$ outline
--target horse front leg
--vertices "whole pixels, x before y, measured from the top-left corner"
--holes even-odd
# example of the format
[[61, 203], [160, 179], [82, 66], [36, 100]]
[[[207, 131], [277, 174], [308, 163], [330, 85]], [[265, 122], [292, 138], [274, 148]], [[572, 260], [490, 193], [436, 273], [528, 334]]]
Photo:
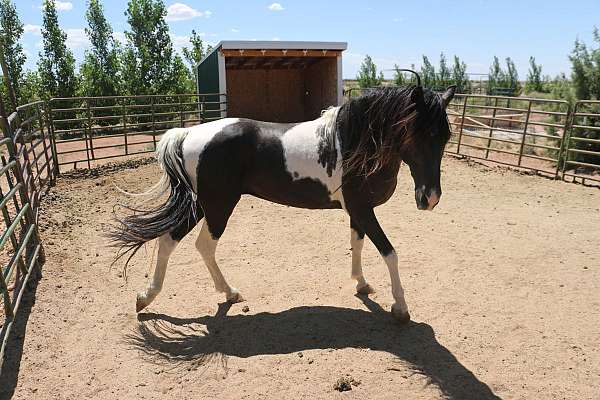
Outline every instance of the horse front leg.
[[365, 233], [351, 218], [351, 239], [350, 239], [352, 255], [352, 267], [351, 278], [357, 281], [356, 290], [358, 294], [371, 294], [376, 292], [365, 280], [362, 268], [362, 251], [364, 243], [364, 237]]
[[398, 269], [398, 257], [395, 250], [384, 233], [375, 215], [372, 207], [362, 207], [356, 210], [348, 210], [352, 219], [367, 235], [376, 247], [384, 260], [388, 268], [390, 276], [394, 301], [391, 311], [394, 318], [403, 323], [408, 322], [410, 317], [404, 295], [404, 291], [401, 282]]

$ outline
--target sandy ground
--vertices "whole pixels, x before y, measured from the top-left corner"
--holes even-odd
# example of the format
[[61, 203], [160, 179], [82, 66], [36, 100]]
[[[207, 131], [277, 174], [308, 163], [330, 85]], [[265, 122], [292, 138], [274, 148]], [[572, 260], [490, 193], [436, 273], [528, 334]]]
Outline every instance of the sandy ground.
[[[48, 259], [36, 294], [25, 329], [12, 340], [21, 343], [23, 353], [9, 356], [13, 372], [0, 385], [5, 397], [20, 399], [140, 398], [249, 399], [261, 398], [296, 399], [600, 399], [600, 190], [450, 159], [443, 164], [443, 198], [433, 213], [416, 211], [410, 175], [404, 166], [396, 195], [376, 212], [401, 257], [401, 275], [414, 322], [404, 327], [395, 323], [388, 312], [392, 301], [388, 271], [370, 241], [366, 243], [363, 260], [366, 277], [379, 292], [369, 298], [356, 298], [350, 277], [349, 221], [342, 211], [312, 211], [288, 208], [247, 197], [239, 203], [216, 254], [227, 279], [240, 290], [248, 301], [228, 307], [217, 292], [194, 246], [197, 228], [182, 242], [172, 258], [163, 292], [147, 311], [135, 316], [135, 293], [145, 287], [153, 245], [136, 256], [125, 283], [118, 267], [109, 268], [114, 254], [103, 237], [115, 203], [122, 199], [111, 183], [141, 191], [159, 178], [155, 165], [76, 178], [62, 177], [47, 198], [41, 225]], [[337, 392], [333, 386], [342, 377], [354, 380], [351, 391]]]

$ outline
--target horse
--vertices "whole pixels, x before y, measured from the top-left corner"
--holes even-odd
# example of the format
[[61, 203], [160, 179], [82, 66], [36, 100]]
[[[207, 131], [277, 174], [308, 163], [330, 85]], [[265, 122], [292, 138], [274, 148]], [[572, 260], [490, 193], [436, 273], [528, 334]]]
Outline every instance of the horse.
[[327, 109], [315, 120], [298, 123], [272, 123], [239, 118], [226, 118], [191, 127], [170, 129], [162, 137], [157, 146], [157, 159], [163, 173], [160, 183], [145, 194], [166, 197], [158, 206], [135, 209], [125, 217], [119, 218], [110, 236], [118, 248], [117, 259], [129, 253], [125, 266], [134, 254], [148, 241], [158, 238], [158, 251], [153, 278], [146, 289], [137, 295], [136, 311], [140, 312], [154, 300], [161, 290], [169, 258], [178, 244], [200, 221], [204, 220], [195, 244], [214, 282], [215, 289], [225, 294], [226, 300], [232, 303], [245, 301], [239, 291], [228, 283], [216, 262], [215, 255], [218, 242], [225, 230], [228, 220], [242, 195], [249, 195], [284, 205], [309, 209], [343, 209], [350, 218], [350, 242], [352, 251], [351, 278], [356, 280], [356, 291], [360, 294], [374, 293], [373, 287], [364, 278], [361, 257], [365, 233], [373, 243], [388, 267], [394, 301], [391, 310], [393, 317], [403, 323], [411, 321], [398, 270], [398, 255], [376, 219], [374, 208], [388, 201], [395, 190], [401, 162], [408, 164], [414, 182], [416, 207], [420, 210], [433, 210], [441, 197], [440, 168], [445, 146], [451, 134], [446, 109], [455, 93], [455, 86], [451, 86], [441, 95], [423, 87], [419, 84], [374, 89], [339, 106]]

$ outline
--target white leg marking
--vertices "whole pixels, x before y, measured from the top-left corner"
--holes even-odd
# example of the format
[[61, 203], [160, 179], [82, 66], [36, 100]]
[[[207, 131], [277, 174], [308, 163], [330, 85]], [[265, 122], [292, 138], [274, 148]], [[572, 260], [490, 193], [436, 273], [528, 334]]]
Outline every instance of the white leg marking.
[[136, 308], [138, 312], [150, 304], [160, 292], [162, 288], [169, 258], [179, 242], [172, 239], [169, 233], [167, 233], [158, 238], [158, 251], [157, 260], [152, 280], [146, 290], [138, 294], [137, 299]]
[[216, 249], [218, 241], [213, 238], [209, 231], [208, 224], [204, 221], [199, 235], [196, 242], [196, 247], [200, 253], [205, 263], [214, 282], [215, 288], [218, 292], [224, 292], [228, 301], [235, 302], [240, 302], [244, 300], [237, 289], [230, 287], [220, 270], [217, 264], [215, 257]]
[[392, 292], [395, 302], [392, 306], [392, 312], [405, 314], [409, 311], [404, 297], [404, 291], [402, 287], [399, 275], [398, 266], [398, 258], [396, 253], [393, 249], [392, 252], [386, 256], [383, 257], [387, 265], [389, 271], [392, 287]]
[[351, 229], [351, 237], [352, 259], [352, 267], [351, 278], [357, 281], [356, 289], [358, 293], [367, 294], [374, 293], [374, 291], [370, 285], [366, 281], [363, 274], [361, 256], [364, 243], [364, 237], [360, 238], [357, 232], [353, 229]]

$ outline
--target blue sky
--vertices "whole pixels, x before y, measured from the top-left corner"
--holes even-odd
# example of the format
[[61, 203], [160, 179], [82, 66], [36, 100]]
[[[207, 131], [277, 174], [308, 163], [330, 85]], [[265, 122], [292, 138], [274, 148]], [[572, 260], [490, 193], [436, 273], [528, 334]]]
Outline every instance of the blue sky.
[[[503, 59], [509, 55], [516, 63], [521, 79], [526, 77], [529, 56], [533, 55], [543, 66], [543, 73], [553, 75], [570, 70], [568, 55], [577, 36], [591, 45], [594, 24], [600, 26], [600, 0], [520, 0], [488, 1], [484, 0], [364, 1], [345, 1], [281, 0], [277, 2], [248, 0], [168, 0], [164, 2], [170, 10], [169, 25], [176, 49], [186, 45], [192, 28], [202, 34], [206, 42], [215, 43], [221, 40], [295, 40], [348, 41], [348, 49], [344, 55], [344, 78], [354, 78], [364, 54], [370, 54], [380, 69], [391, 69], [395, 63], [406, 68], [413, 63], [419, 68], [422, 54], [427, 55], [436, 66], [441, 51], [450, 59], [455, 53], [466, 62], [470, 73], [487, 73], [494, 54]], [[61, 26], [69, 35], [68, 43], [78, 61], [82, 59], [87, 43], [84, 31], [86, 0], [56, 0]], [[26, 30], [22, 40], [28, 57], [27, 68], [35, 65], [41, 45], [39, 30], [42, 20], [40, 7], [41, 0], [14, 0]], [[126, 6], [126, 0], [103, 0], [105, 11], [118, 39], [128, 27], [124, 13]]]

